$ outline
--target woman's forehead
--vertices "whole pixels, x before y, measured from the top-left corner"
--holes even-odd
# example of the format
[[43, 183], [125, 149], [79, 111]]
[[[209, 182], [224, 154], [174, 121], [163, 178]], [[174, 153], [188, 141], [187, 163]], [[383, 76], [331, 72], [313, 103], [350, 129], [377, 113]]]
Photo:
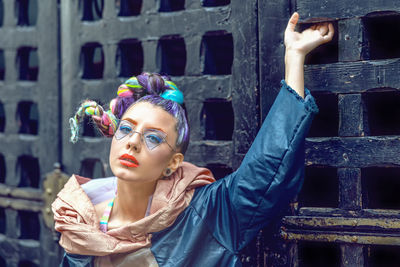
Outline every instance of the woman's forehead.
[[161, 108], [150, 103], [145, 102], [141, 102], [135, 104], [126, 111], [123, 116], [121, 120], [128, 119], [134, 121], [138, 124], [143, 124], [143, 126], [150, 127], [160, 128], [164, 131], [168, 132], [172, 130], [176, 132], [175, 127], [176, 122], [174, 117], [166, 111]]

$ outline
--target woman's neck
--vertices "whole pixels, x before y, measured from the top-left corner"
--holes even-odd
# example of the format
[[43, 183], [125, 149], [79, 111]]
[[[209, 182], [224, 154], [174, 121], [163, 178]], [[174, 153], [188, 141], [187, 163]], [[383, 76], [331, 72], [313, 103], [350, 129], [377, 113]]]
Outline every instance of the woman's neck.
[[118, 220], [122, 223], [128, 223], [137, 221], [145, 217], [145, 215], [148, 205], [149, 198], [153, 195], [156, 186], [156, 182], [149, 183], [143, 184], [139, 184], [132, 182], [119, 179], [117, 181], [117, 194], [114, 202], [114, 206], [112, 212], [112, 216], [114, 220]]

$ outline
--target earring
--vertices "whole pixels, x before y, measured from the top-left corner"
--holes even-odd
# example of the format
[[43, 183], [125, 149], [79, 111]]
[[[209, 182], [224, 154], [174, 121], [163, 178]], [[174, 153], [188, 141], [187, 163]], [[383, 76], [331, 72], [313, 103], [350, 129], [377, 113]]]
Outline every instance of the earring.
[[170, 176], [172, 174], [172, 170], [169, 168], [168, 167], [165, 171], [165, 176]]

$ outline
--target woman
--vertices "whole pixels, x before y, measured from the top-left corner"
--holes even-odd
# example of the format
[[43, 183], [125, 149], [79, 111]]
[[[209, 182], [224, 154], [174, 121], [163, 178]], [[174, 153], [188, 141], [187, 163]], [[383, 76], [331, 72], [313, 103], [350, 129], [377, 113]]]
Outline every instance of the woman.
[[85, 101], [71, 122], [72, 128], [72, 140], [76, 141], [79, 122], [85, 114], [89, 114], [106, 136], [113, 137], [110, 152], [110, 166], [116, 177], [92, 180], [74, 175], [53, 204], [57, 232], [61, 232], [60, 244], [66, 251], [62, 266], [240, 266], [239, 251], [254, 238], [257, 232], [268, 224], [278, 211], [299, 189], [302, 182], [304, 159], [304, 140], [313, 116], [318, 110], [312, 97], [304, 87], [303, 67], [305, 55], [317, 46], [332, 39], [334, 31], [331, 24], [318, 24], [300, 33], [294, 31], [299, 15], [295, 12], [290, 19], [285, 34], [285, 80], [277, 97], [255, 140], [238, 170], [224, 178], [215, 182], [210, 171], [183, 161], [189, 138], [189, 132], [184, 112], [178, 103], [183, 104], [183, 97], [174, 84], [165, 77], [146, 73], [130, 79], [118, 88], [118, 97], [110, 102], [110, 110], [106, 112], [94, 102]]

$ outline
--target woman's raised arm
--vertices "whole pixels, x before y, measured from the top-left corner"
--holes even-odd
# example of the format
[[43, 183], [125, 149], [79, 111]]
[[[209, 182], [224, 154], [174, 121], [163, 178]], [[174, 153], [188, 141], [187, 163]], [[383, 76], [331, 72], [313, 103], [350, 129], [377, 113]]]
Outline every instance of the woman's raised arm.
[[286, 49], [285, 54], [285, 80], [288, 85], [304, 98], [304, 60], [306, 55], [316, 47], [332, 40], [334, 33], [334, 29], [332, 23], [322, 23], [314, 25], [300, 33], [295, 31], [295, 28], [299, 18], [299, 15], [296, 11], [290, 18], [285, 32], [284, 41]]
[[333, 29], [332, 24], [318, 24], [300, 33], [294, 31], [299, 15], [295, 13], [290, 19], [285, 33], [286, 55], [285, 61], [286, 69], [285, 81], [282, 81], [282, 87], [259, 131], [252, 145], [237, 171], [218, 181], [208, 186], [197, 190], [191, 204], [202, 219], [207, 221], [207, 225], [216, 240], [231, 250], [237, 252], [253, 239], [259, 230], [264, 227], [278, 215], [279, 211], [300, 189], [303, 180], [304, 164], [304, 142], [313, 117], [318, 110], [313, 97], [304, 88], [303, 67], [305, 55], [317, 46], [332, 39]]

